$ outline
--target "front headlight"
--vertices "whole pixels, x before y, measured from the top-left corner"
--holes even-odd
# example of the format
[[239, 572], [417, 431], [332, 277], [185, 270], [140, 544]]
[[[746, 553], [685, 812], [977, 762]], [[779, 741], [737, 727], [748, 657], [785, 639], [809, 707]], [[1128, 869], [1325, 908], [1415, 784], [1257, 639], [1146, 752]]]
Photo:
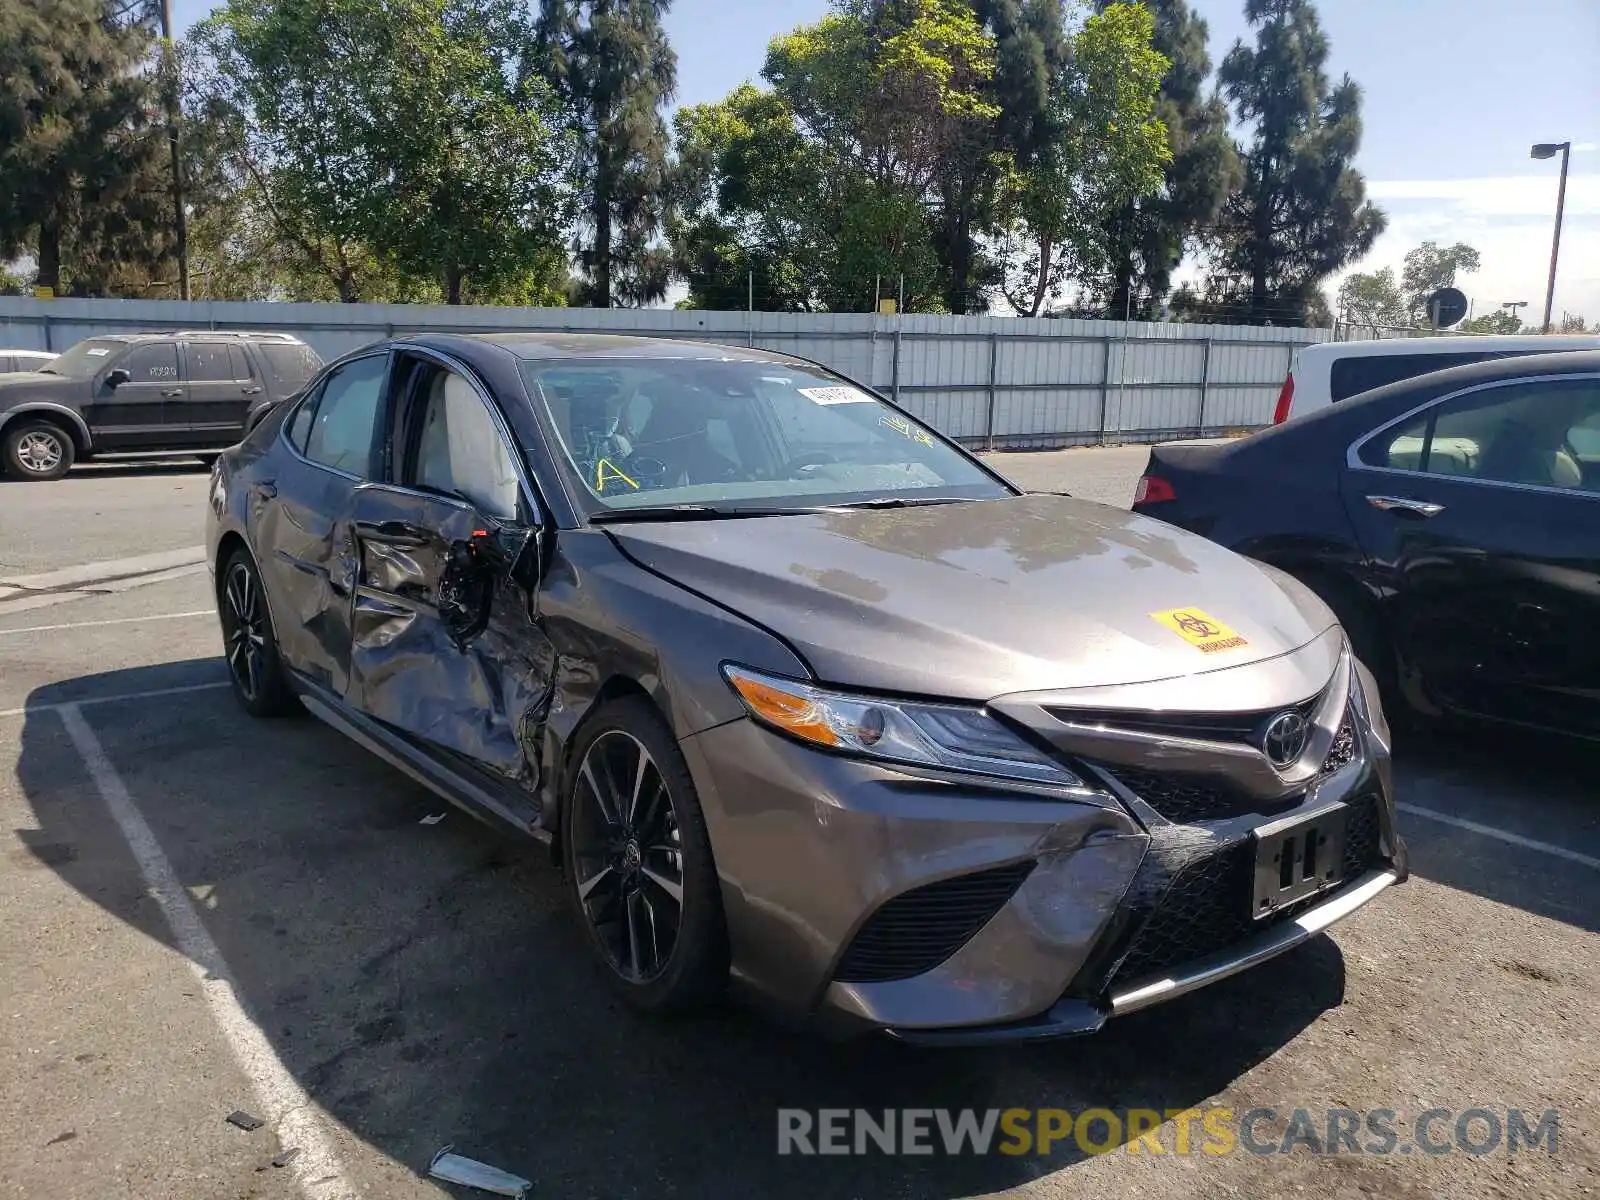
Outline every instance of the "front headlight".
[[1091, 790], [1077, 774], [1040, 752], [981, 709], [852, 696], [828, 691], [802, 682], [726, 664], [722, 672], [753, 717], [774, 728], [806, 742], [873, 759], [1031, 782], [1058, 788]]

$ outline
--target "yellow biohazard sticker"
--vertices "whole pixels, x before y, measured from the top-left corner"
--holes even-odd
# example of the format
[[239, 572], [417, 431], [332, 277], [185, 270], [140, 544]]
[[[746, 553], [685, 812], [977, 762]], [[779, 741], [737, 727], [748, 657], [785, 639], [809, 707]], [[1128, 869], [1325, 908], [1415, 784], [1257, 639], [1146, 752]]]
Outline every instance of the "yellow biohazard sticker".
[[1211, 654], [1244, 647], [1249, 643], [1233, 629], [1202, 610], [1195, 608], [1183, 608], [1173, 610], [1153, 612], [1150, 616], [1204, 653]]

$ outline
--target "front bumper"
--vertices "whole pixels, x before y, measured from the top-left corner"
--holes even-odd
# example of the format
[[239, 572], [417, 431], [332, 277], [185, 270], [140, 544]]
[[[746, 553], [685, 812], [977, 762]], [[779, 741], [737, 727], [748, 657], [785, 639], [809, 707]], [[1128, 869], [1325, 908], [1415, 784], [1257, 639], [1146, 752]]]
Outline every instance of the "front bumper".
[[1344, 801], [1355, 829], [1340, 883], [1265, 921], [1250, 917], [1254, 827], [1267, 817], [1236, 812], [1220, 820], [1168, 821], [1136, 799], [1050, 797], [989, 783], [889, 768], [804, 747], [746, 719], [683, 740], [718, 863], [735, 980], [789, 1015], [844, 1033], [878, 1029], [908, 1041], [946, 1043], [998, 1042], [1091, 1033], [1106, 1020], [1187, 993], [1291, 949], [1349, 915], [1406, 876], [1404, 847], [1395, 832], [1386, 726], [1360, 699], [1364, 684], [1352, 687], [1349, 758], [1271, 811], [1273, 820]]

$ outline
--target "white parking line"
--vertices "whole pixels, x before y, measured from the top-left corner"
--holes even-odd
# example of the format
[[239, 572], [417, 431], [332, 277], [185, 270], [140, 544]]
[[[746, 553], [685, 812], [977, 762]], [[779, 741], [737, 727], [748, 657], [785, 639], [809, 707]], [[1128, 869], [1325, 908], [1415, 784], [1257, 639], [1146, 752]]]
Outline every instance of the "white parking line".
[[1406, 803], [1396, 803], [1397, 810], [1517, 846], [1533, 850], [1595, 869], [1600, 871], [1600, 859], [1553, 844], [1532, 839], [1493, 827]]
[[70, 701], [36, 704], [0, 711], [0, 718], [26, 715], [41, 712], [56, 711], [68, 706], [76, 708], [83, 706], [183, 694], [225, 688], [231, 686], [226, 680], [206, 683], [123, 693], [114, 693], [101, 696], [89, 696]]
[[213, 1016], [238, 1065], [255, 1090], [257, 1102], [285, 1148], [298, 1147], [299, 1153], [291, 1164], [302, 1194], [313, 1200], [337, 1200], [356, 1196], [313, 1102], [277, 1056], [264, 1032], [248, 1013], [234, 985], [231, 971], [175, 874], [168, 859], [103, 748], [76, 704], [66, 703], [56, 709], [106, 805], [130, 847], [144, 879], [173, 932], [178, 949], [188, 959]]
[[208, 609], [176, 613], [149, 615], [81, 622], [6, 629], [0, 629], [0, 635], [45, 632], [143, 622], [179, 619], [215, 615], [215, 609]]

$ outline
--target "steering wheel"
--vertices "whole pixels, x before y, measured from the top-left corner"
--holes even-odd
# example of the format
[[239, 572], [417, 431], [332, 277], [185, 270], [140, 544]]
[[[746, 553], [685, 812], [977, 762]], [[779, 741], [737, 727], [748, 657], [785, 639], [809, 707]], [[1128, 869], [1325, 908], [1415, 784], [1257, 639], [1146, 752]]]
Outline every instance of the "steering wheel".
[[814, 452], [794, 457], [780, 466], [777, 473], [781, 477], [792, 478], [804, 468], [835, 464], [840, 461], [836, 455], [826, 452]]

